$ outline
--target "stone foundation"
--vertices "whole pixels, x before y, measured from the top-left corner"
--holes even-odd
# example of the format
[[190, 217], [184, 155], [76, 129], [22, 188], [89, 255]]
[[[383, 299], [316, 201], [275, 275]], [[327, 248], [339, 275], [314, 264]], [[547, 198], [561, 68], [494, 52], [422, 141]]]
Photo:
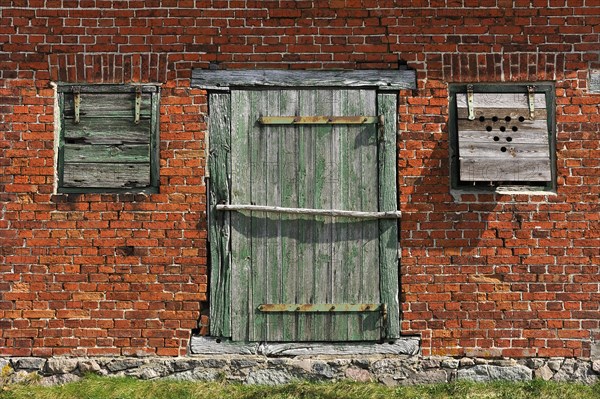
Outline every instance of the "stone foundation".
[[600, 361], [566, 358], [496, 359], [409, 356], [405, 355], [337, 356], [319, 356], [271, 357], [251, 355], [222, 355], [218, 356], [196, 356], [173, 358], [144, 357], [94, 358], [0, 358], [1, 383], [35, 382], [44, 385], [52, 385], [76, 381], [86, 374], [91, 373], [108, 376], [128, 376], [146, 380], [161, 378], [180, 380], [215, 381], [228, 381], [249, 384], [282, 384], [299, 380], [322, 381], [350, 380], [379, 382], [387, 385], [440, 383], [458, 380], [486, 381], [497, 380], [524, 381], [535, 379], [576, 382], [590, 384], [597, 382], [600, 372]]

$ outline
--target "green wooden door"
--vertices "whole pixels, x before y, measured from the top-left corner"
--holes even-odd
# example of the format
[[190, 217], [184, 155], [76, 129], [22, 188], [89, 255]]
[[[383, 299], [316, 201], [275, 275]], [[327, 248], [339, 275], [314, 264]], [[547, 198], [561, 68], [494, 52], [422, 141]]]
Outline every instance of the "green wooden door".
[[[395, 95], [378, 95], [375, 90], [340, 89], [296, 90], [232, 90], [230, 94], [216, 94], [211, 103], [211, 138], [212, 156], [214, 193], [221, 189], [221, 198], [213, 198], [214, 219], [221, 234], [212, 234], [212, 248], [218, 252], [219, 261], [213, 261], [212, 292], [211, 332], [240, 341], [365, 341], [398, 337], [397, 219], [349, 216], [343, 212], [354, 211], [367, 215], [396, 210], [395, 153]], [[321, 116], [332, 117], [332, 123], [289, 123], [280, 120], [274, 124], [266, 124], [269, 117], [296, 116], [298, 122]], [[381, 123], [345, 124], [344, 116], [366, 116]], [[315, 215], [313, 210], [341, 210], [342, 216]], [[219, 203], [231, 204], [234, 209], [216, 209]], [[227, 178], [215, 176], [221, 172], [228, 169]], [[235, 205], [248, 205], [250, 209], [235, 209]], [[257, 211], [255, 206], [264, 206], [267, 211]], [[220, 154], [225, 165], [216, 161]], [[277, 211], [274, 207], [285, 208], [287, 212]]]

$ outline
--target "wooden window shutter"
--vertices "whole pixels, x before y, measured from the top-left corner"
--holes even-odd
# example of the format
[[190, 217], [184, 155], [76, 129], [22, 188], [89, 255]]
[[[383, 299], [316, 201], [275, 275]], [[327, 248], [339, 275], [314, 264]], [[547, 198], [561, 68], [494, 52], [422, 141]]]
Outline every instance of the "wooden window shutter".
[[534, 86], [522, 85], [511, 87], [501, 86], [467, 85], [456, 93], [456, 119], [459, 180], [463, 182], [484, 182], [510, 184], [519, 184], [535, 182], [550, 182], [553, 178], [553, 165], [551, 153], [552, 133], [549, 115], [551, 106], [547, 88], [539, 92]]
[[122, 86], [112, 85], [78, 86], [71, 85], [59, 87], [59, 96], [61, 115], [61, 123], [59, 147], [59, 192], [94, 192], [153, 191], [158, 184], [158, 89], [153, 86]]

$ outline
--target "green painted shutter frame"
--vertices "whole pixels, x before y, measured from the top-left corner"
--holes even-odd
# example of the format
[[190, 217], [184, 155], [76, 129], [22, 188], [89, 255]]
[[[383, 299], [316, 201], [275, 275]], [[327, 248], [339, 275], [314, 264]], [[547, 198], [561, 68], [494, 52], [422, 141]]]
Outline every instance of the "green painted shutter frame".
[[[396, 211], [396, 95], [379, 93], [371, 89], [320, 89], [238, 90], [211, 95], [210, 107], [211, 243], [211, 334], [241, 341], [372, 341], [399, 336], [397, 220], [362, 219], [343, 216], [325, 216], [242, 210], [216, 210], [216, 204], [241, 204], [289, 208], [332, 209], [365, 212]], [[264, 125], [258, 122], [261, 117], [295, 116], [324, 116], [340, 117], [383, 115], [384, 125], [370, 124], [286, 124]], [[362, 309], [361, 304], [382, 304], [377, 311], [313, 312], [265, 312], [264, 309], [293, 308], [294, 303], [318, 309], [327, 304], [342, 304], [347, 309]]]
[[159, 94], [157, 88], [152, 86], [127, 86], [105, 85], [83, 86], [64, 85], [59, 87], [59, 104], [61, 112], [61, 122], [59, 146], [59, 192], [155, 192], [158, 185], [158, 120]]

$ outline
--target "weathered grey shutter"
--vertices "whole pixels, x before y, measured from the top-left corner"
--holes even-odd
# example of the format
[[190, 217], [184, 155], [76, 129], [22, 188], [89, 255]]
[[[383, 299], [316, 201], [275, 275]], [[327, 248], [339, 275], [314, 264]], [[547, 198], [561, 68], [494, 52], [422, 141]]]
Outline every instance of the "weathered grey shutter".
[[[338, 209], [360, 212], [396, 211], [395, 153], [396, 99], [395, 94], [379, 94], [374, 90], [310, 89], [301, 90], [232, 90], [230, 94], [215, 94], [211, 96], [210, 130], [211, 134], [211, 252], [215, 255], [211, 259], [211, 334], [233, 337], [237, 341], [359, 341], [398, 337], [399, 331], [397, 244], [397, 220], [359, 219], [348, 217], [239, 210], [230, 212], [216, 209], [220, 203], [300, 209]], [[300, 116], [322, 120], [321, 116], [381, 116], [368, 121], [381, 120], [383, 124], [368, 123], [363, 125], [339, 124], [332, 117], [332, 124], [260, 124], [271, 117]], [[231, 252], [225, 244], [231, 234]]]
[[546, 93], [531, 93], [531, 98], [524, 85], [522, 93], [456, 93], [458, 125], [458, 145], [461, 181], [520, 182], [551, 181], [552, 177]]
[[157, 151], [158, 99], [156, 87], [136, 88], [132, 86], [75, 86], [61, 88], [61, 137], [59, 147], [59, 187], [65, 191], [82, 191], [139, 190], [157, 185]]

